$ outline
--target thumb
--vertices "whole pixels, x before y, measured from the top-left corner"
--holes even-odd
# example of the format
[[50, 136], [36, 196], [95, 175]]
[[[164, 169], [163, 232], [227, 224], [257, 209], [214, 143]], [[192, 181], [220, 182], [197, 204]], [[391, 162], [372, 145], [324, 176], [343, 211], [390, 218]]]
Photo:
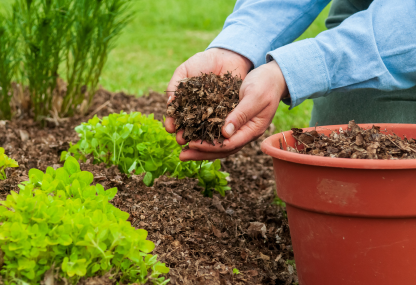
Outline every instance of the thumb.
[[225, 121], [225, 123], [222, 129], [222, 133], [224, 137], [229, 138], [254, 117], [262, 111], [264, 107], [261, 101], [256, 99], [258, 97], [253, 94], [247, 94], [241, 94], [242, 99], [235, 109], [229, 114]]

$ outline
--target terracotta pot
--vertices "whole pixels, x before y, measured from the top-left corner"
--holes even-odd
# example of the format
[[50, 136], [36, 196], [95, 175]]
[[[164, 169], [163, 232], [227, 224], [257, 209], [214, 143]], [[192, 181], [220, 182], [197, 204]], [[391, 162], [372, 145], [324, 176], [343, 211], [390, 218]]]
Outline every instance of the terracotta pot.
[[[280, 140], [285, 150], [286, 146], [282, 133], [267, 138], [262, 144], [262, 151], [273, 157], [274, 169], [278, 196], [287, 203], [287, 211], [299, 281], [301, 285], [344, 285], [360, 284], [371, 285], [416, 284], [416, 160], [362, 160], [311, 156], [288, 152], [280, 149]], [[406, 124], [377, 124], [382, 130], [387, 129], [401, 136], [405, 135], [409, 138], [416, 138], [416, 125]], [[348, 125], [317, 127], [318, 132], [328, 134], [333, 130], [346, 129]], [[295, 140], [291, 135], [291, 130], [284, 133], [288, 145], [294, 147]], [[371, 124], [359, 126], [371, 129]], [[310, 127], [304, 131], [315, 129]]]

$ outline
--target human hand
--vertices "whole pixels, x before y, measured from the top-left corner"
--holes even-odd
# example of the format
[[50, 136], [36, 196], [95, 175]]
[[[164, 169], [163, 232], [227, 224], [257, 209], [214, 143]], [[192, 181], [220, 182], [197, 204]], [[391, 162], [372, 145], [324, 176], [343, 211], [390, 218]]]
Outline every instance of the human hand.
[[[202, 75], [200, 73], [209, 73], [211, 72], [218, 75], [226, 73], [230, 70], [235, 75], [240, 75], [243, 80], [252, 66], [251, 61], [239, 54], [225, 49], [217, 48], [213, 48], [206, 51], [195, 54], [176, 69], [168, 85], [169, 96], [168, 105], [174, 98], [173, 91], [175, 91], [179, 81], [185, 78]], [[175, 133], [174, 118], [167, 117], [165, 121], [165, 127], [168, 132]], [[182, 137], [183, 131], [178, 131], [176, 138], [179, 144], [186, 144], [186, 141]]]
[[[191, 160], [209, 160], [226, 157], [237, 152], [245, 145], [261, 136], [269, 126], [275, 114], [281, 99], [288, 95], [288, 89], [283, 75], [277, 63], [274, 60], [251, 71], [244, 80], [240, 89], [240, 102], [236, 108], [227, 116], [222, 132], [225, 138], [223, 147], [218, 143], [214, 146], [206, 142], [196, 141], [189, 142], [189, 149], [180, 153], [180, 159], [184, 161]], [[181, 137], [177, 141], [182, 144], [185, 143]]]

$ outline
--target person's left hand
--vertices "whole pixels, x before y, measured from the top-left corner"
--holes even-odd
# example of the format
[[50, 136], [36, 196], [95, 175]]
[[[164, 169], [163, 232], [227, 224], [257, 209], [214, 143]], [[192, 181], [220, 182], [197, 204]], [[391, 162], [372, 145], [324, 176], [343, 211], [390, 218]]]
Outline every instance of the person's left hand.
[[278, 64], [274, 60], [251, 71], [244, 80], [240, 89], [240, 102], [236, 108], [229, 114], [222, 129], [222, 133], [225, 138], [223, 147], [216, 141], [214, 146], [206, 142], [196, 141], [189, 142], [189, 149], [183, 151], [180, 155], [181, 161], [193, 160], [197, 161], [204, 160], [209, 160], [226, 157], [237, 152], [247, 144], [261, 136], [269, 126], [275, 114], [281, 99], [288, 95], [288, 89], [285, 80]]

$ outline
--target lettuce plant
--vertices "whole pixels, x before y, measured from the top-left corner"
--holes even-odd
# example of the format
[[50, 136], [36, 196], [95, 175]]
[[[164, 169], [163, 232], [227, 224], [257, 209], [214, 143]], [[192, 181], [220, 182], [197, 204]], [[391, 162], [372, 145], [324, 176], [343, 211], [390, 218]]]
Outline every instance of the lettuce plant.
[[102, 276], [109, 273], [113, 278], [123, 284], [130, 283], [144, 284], [149, 281], [154, 284], [165, 284], [169, 281], [159, 275], [170, 272], [164, 264], [157, 261], [157, 255], [148, 254], [156, 247], [151, 241], [147, 240], [147, 232], [142, 229], [135, 229], [127, 220], [129, 215], [108, 202], [118, 193], [116, 188], [105, 190], [101, 184], [91, 185], [93, 178], [92, 173], [80, 170], [79, 164], [73, 157], [69, 157], [62, 168], [55, 169], [48, 167], [45, 173], [36, 169], [29, 170], [29, 180], [19, 185], [20, 193], [12, 192], [5, 201], [0, 202], [0, 246], [4, 262], [0, 274], [7, 284], [40, 284], [46, 272], [52, 272], [53, 276], [66, 284], [77, 284], [82, 277]]
[[4, 152], [4, 148], [0, 147], [0, 180], [4, 180], [8, 177], [6, 177], [5, 169], [11, 167], [18, 167], [18, 163], [13, 159], [9, 158]]
[[199, 185], [204, 187], [204, 196], [212, 196], [212, 188], [224, 196], [226, 190], [230, 189], [225, 178], [230, 174], [220, 171], [220, 161], [211, 162], [207, 161], [197, 162], [193, 161], [183, 162], [179, 160], [179, 155], [182, 149], [176, 142], [174, 136], [166, 132], [161, 122], [154, 119], [153, 114], [146, 116], [138, 112], [127, 113], [123, 112], [119, 114], [112, 114], [102, 119], [95, 117], [75, 128], [81, 138], [76, 145], [71, 145], [68, 151], [61, 154], [62, 161], [72, 154], [78, 160], [86, 161], [89, 156], [93, 156], [94, 164], [103, 162], [108, 165], [118, 165], [122, 172], [129, 174], [133, 171], [137, 174], [145, 173], [144, 180], [145, 185], [151, 186], [155, 179], [166, 173], [181, 179], [186, 177], [199, 179]]

